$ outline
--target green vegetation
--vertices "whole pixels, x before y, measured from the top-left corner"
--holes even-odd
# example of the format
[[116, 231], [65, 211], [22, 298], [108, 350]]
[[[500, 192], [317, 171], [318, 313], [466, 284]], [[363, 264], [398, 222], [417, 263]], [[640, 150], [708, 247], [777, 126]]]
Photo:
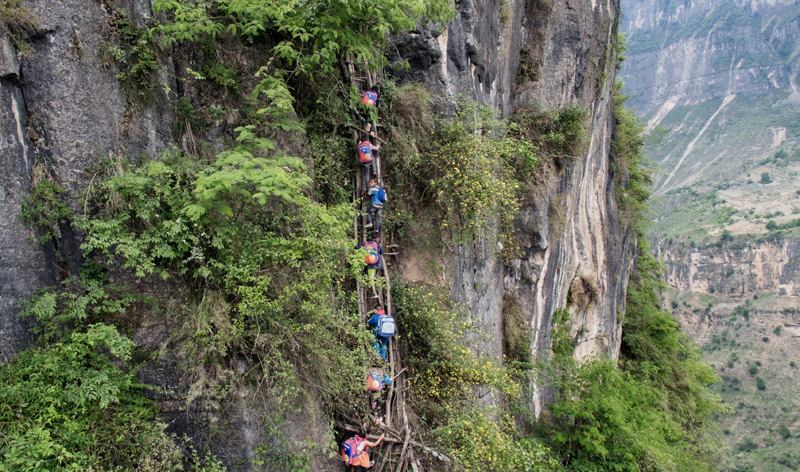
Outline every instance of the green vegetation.
[[40, 242], [44, 244], [60, 238], [62, 225], [69, 224], [73, 217], [73, 213], [67, 202], [67, 191], [51, 179], [43, 178], [34, 185], [30, 194], [26, 196], [22, 204], [21, 217], [26, 224], [36, 229], [40, 236]]
[[[43, 470], [43, 460], [67, 470], [87, 470], [94, 466], [170, 470], [204, 462], [188, 456], [164, 431], [145, 387], [135, 382], [131, 340], [118, 335], [112, 323], [124, 328], [141, 318], [157, 323], [165, 317], [177, 327], [170, 337], [187, 387], [186, 406], [216, 414], [241, 383], [256, 386], [253, 400], [276, 410], [269, 442], [261, 445], [255, 461], [283, 470], [311, 470], [310, 453], [300, 458], [282, 432], [283, 414], [297, 414], [308, 397], [320, 403], [327, 417], [366, 419], [362, 378], [370, 336], [358, 320], [353, 280], [363, 276], [353, 256], [348, 182], [308, 171], [304, 161], [285, 150], [308, 136], [313, 160], [350, 177], [351, 155], [340, 148], [350, 130], [339, 127], [351, 117], [354, 90], [337, 79], [341, 57], [372, 73], [387, 62], [382, 52], [390, 34], [414, 28], [424, 17], [436, 21], [449, 17], [451, 4], [445, 0], [368, 3], [225, 1], [204, 2], [163, 0], [153, 3], [160, 21], [138, 30], [121, 11], [113, 14], [111, 42], [104, 48], [105, 59], [119, 68], [119, 78], [130, 97], [146, 101], [152, 96], [160, 49], [180, 45], [181, 58], [194, 67], [180, 73], [176, 131], [186, 146], [157, 156], [112, 157], [95, 170], [97, 177], [84, 200], [86, 215], [73, 221], [85, 234], [82, 246], [87, 263], [83, 274], [32, 300], [27, 312], [38, 319], [43, 341], [56, 344], [28, 352], [3, 368], [6, 422], [16, 421], [12, 435], [0, 434], [0, 442], [8, 470]], [[44, 179], [26, 206], [24, 217], [49, 239], [59, 237], [58, 227], [69, 219], [63, 191]], [[237, 118], [212, 153], [203, 141], [202, 130], [225, 115], [228, 106], [237, 108]], [[170, 289], [145, 304], [126, 296], [153, 282]], [[211, 418], [203, 434], [225, 436], [230, 425]], [[262, 49], [244, 64], [228, 51]], [[25, 406], [42, 410], [41, 423], [33, 423], [37, 416]], [[65, 376], [62, 382], [46, 369], [57, 369]], [[248, 367], [244, 374], [235, 370], [239, 363]]]
[[0, 379], [5, 387], [0, 392], [0, 421], [4, 425], [0, 437], [0, 469], [27, 471], [53, 470], [134, 469], [146, 471], [172, 470], [219, 471], [222, 466], [211, 456], [200, 458], [195, 454], [185, 454], [181, 439], [165, 434], [166, 425], [159, 421], [155, 403], [146, 397], [146, 387], [136, 380], [133, 362], [133, 342], [104, 321], [122, 312], [133, 299], [113, 295], [97, 281], [89, 279], [84, 287], [75, 287], [77, 280], [66, 280], [63, 290], [42, 292], [27, 306], [26, 313], [39, 321], [41, 346], [22, 352], [13, 362], [0, 366]]
[[132, 374], [117, 367], [115, 361], [130, 361], [134, 343], [119, 334], [113, 326], [94, 324], [87, 327], [85, 332], [75, 332], [60, 342], [24, 352], [11, 364], [0, 367], [0, 379], [5, 387], [0, 392], [0, 420], [4, 425], [0, 440], [1, 467], [5, 470], [37, 471], [44, 470], [88, 470], [94, 467], [110, 468], [114, 467], [131, 468], [144, 464], [150, 465], [145, 470], [162, 470], [173, 469], [181, 465], [181, 451], [163, 431], [165, 425], [157, 423], [155, 406], [144, 397], [142, 389]]
[[513, 404], [517, 401], [521, 393], [513, 372], [477, 356], [465, 344], [467, 338], [478, 335], [466, 320], [464, 309], [453, 304], [442, 289], [426, 286], [395, 286], [394, 297], [398, 313], [404, 313], [399, 319], [405, 347], [404, 361], [412, 373], [408, 381], [414, 386], [412, 404], [432, 436], [457, 462], [463, 470], [476, 472], [481, 470], [546, 472], [561, 470], [560, 464], [539, 440], [519, 435], [508, 412], [480, 408], [475, 405], [476, 392], [501, 394]]
[[40, 22], [38, 18], [22, 5], [22, 0], [3, 0], [0, 4], [0, 23], [4, 29], [8, 31], [15, 46], [22, 54], [29, 52], [30, 48], [24, 41], [38, 28]]
[[[36, 320], [41, 344], [0, 369], [0, 419], [6, 427], [0, 435], [2, 470], [90, 470], [94, 468], [157, 470], [220, 470], [213, 456], [199, 456], [164, 432], [148, 386], [136, 382], [137, 360], [152, 360], [158, 353], [134, 353], [132, 340], [120, 334], [142, 322], [171, 322], [168, 342], [178, 358], [187, 407], [219, 414], [224, 404], [248, 387], [248, 401], [269, 406], [258, 412], [270, 426], [253, 462], [280, 470], [311, 470], [316, 444], [298, 444], [284, 433], [285, 414], [301, 414], [306, 399], [313, 399], [331, 421], [368, 424], [362, 381], [372, 337], [358, 317], [353, 285], [364, 277], [357, 256], [353, 256], [350, 129], [343, 126], [358, 109], [351, 84], [335, 79], [350, 60], [362, 72], [375, 72], [388, 63], [383, 51], [391, 35], [415, 28], [421, 21], [446, 19], [452, 13], [447, 1], [332, 2], [295, 0], [285, 2], [157, 0], [153, 6], [160, 21], [137, 30], [121, 12], [114, 13], [112, 42], [104, 51], [132, 98], [150, 100], [161, 49], [179, 46], [189, 67], [179, 71], [175, 130], [184, 146], [154, 156], [111, 157], [97, 169], [97, 178], [84, 200], [85, 216], [72, 216], [63, 190], [48, 180], [41, 180], [22, 215], [50, 241], [66, 223], [83, 230], [84, 270], [28, 302], [25, 312]], [[719, 407], [706, 386], [715, 380], [668, 313], [659, 308], [657, 265], [648, 254], [641, 227], [651, 178], [643, 163], [641, 129], [616, 96], [614, 166], [617, 202], [641, 245], [623, 322], [623, 354], [619, 363], [600, 359], [578, 367], [573, 359], [575, 344], [568, 308], [555, 312], [551, 364], [535, 370], [527, 334], [508, 339], [509, 363], [501, 366], [465, 347], [482, 336], [471, 327], [465, 311], [436, 286], [395, 284], [394, 291], [409, 399], [421, 437], [439, 446], [465, 471], [709, 470], [710, 449], [706, 429]], [[498, 220], [507, 244], [520, 202], [546, 170], [561, 171], [579, 160], [587, 145], [587, 111], [576, 107], [547, 113], [521, 112], [505, 123], [488, 110], [465, 101], [451, 118], [434, 115], [430, 98], [420, 87], [385, 84], [380, 108], [401, 151], [390, 159], [393, 198], [399, 209], [386, 226], [398, 232], [424, 210], [433, 210], [457, 238], [468, 239]], [[548, 414], [536, 425], [530, 417], [530, 389], [535, 381], [557, 392]], [[217, 416], [203, 433], [225, 437], [227, 424]], [[214, 125], [223, 136], [209, 146], [202, 132]], [[480, 408], [481, 396], [496, 397], [503, 408]], [[164, 293], [142, 294], [142, 287], [152, 285]], [[248, 50], [246, 62], [229, 50]], [[555, 197], [550, 206], [556, 214], [562, 201]], [[306, 160], [289, 150], [302, 147]]]

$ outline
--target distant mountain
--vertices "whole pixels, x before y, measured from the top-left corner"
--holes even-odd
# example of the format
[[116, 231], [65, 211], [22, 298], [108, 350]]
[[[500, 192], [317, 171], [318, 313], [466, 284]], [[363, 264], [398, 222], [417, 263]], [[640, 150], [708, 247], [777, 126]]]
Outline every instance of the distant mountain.
[[624, 0], [622, 30], [627, 34], [629, 46], [622, 73], [630, 103], [646, 123], [648, 155], [661, 167], [654, 184], [657, 197], [654, 235], [699, 240], [718, 235], [726, 228], [734, 234], [758, 234], [767, 232], [766, 224], [772, 219], [779, 226], [800, 217], [800, 140], [800, 2], [793, 0]]
[[627, 34], [628, 44], [622, 75], [629, 101], [646, 125], [646, 153], [657, 166], [651, 238], [664, 266], [665, 298], [683, 328], [701, 347], [704, 359], [715, 367], [723, 382], [717, 389], [732, 413], [722, 420], [721, 439], [730, 449], [720, 468], [726, 472], [787, 472], [800, 470], [800, 397], [795, 393], [800, 380], [800, 192], [800, 0], [623, 0], [622, 30]]

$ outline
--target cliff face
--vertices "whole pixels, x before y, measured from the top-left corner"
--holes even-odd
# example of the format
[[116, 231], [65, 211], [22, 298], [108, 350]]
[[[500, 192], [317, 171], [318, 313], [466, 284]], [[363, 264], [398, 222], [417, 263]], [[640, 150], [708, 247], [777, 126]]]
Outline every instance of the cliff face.
[[[580, 157], [538, 182], [525, 200], [516, 226], [522, 243], [521, 255], [503, 261], [496, 234], [445, 250], [446, 278], [454, 298], [468, 304], [483, 335], [475, 341], [476, 348], [502, 362], [504, 314], [519, 307], [524, 321], [530, 323], [532, 351], [542, 358], [548, 357], [554, 310], [568, 306], [568, 299], [577, 299], [569, 306], [573, 331], [577, 338], [576, 358], [583, 359], [600, 354], [615, 357], [619, 349], [621, 326], [616, 315], [624, 310], [625, 291], [635, 243], [619, 220], [614, 200], [609, 150], [613, 121], [612, 98], [616, 61], [614, 47], [619, 9], [617, 2], [546, 2], [514, 0], [501, 7], [498, 2], [478, 0], [458, 3], [458, 18], [439, 34], [424, 31], [400, 42], [400, 52], [410, 54], [413, 78], [421, 79], [431, 88], [455, 99], [461, 93], [499, 109], [506, 117], [518, 110], [555, 111], [577, 106], [587, 111], [588, 144]], [[539, 394], [533, 400], [536, 413], [542, 409]]]
[[770, 292], [781, 296], [800, 297], [800, 262], [797, 261], [796, 254], [800, 253], [800, 241], [796, 238], [774, 238], [761, 241], [731, 243], [715, 247], [689, 248], [683, 245], [670, 245], [664, 244], [657, 249], [665, 265], [665, 279], [670, 286], [682, 291], [702, 292], [722, 297], [749, 298], [752, 294]]
[[[665, 169], [655, 180], [656, 194], [667, 194], [687, 186], [710, 192], [716, 184], [726, 182], [745, 191], [745, 185], [752, 172], [775, 171], [761, 162], [781, 149], [793, 156], [797, 154], [797, 104], [800, 100], [798, 89], [800, 66], [797, 61], [800, 20], [797, 3], [789, 0], [743, 2], [719, 0], [688, 1], [673, 0], [669, 1], [623, 1], [626, 14], [621, 28], [628, 36], [629, 48], [622, 72], [631, 104], [645, 121], [651, 138], [648, 144], [648, 155]], [[734, 198], [726, 198], [730, 207], [741, 209]], [[797, 204], [798, 200], [788, 195], [779, 198]]]
[[[411, 63], [410, 78], [418, 79], [453, 103], [462, 94], [498, 109], [506, 117], [519, 110], [556, 111], [575, 106], [586, 111], [586, 143], [579, 157], [560, 166], [544, 163], [548, 170], [524, 200], [516, 224], [522, 250], [509, 260], [502, 259], [496, 229], [484, 237], [458, 245], [442, 256], [452, 297], [468, 305], [482, 334], [474, 343], [478, 350], [503, 362], [504, 318], [513, 307], [519, 307], [530, 330], [532, 351], [543, 358], [549, 355], [554, 310], [568, 306], [573, 333], [577, 338], [576, 358], [583, 359], [600, 354], [615, 357], [618, 353], [627, 280], [635, 248], [635, 238], [620, 220], [614, 199], [613, 174], [609, 153], [613, 124], [613, 95], [616, 60], [614, 49], [619, 9], [618, 1], [465, 0], [457, 3], [457, 18], [442, 31], [421, 30], [398, 40], [397, 51]], [[17, 316], [19, 304], [35, 290], [74, 270], [79, 259], [78, 235], [65, 234], [66, 246], [42, 251], [30, 230], [19, 221], [20, 203], [29, 190], [37, 163], [46, 162], [73, 197], [75, 209], [81, 210], [80, 191], [93, 183], [92, 166], [107, 155], [154, 155], [171, 144], [174, 96], [158, 96], [149, 107], [129, 107], [113, 66], [106, 63], [99, 52], [111, 36], [110, 11], [104, 2], [32, 0], [25, 5], [42, 21], [30, 40], [32, 52], [20, 58], [4, 38], [0, 83], [3, 172], [0, 176], [0, 238], [5, 244], [0, 256], [0, 347], [4, 360], [25, 345], [25, 328]], [[258, 426], [244, 402], [230, 418], [240, 423], [242, 435], [231, 448], [230, 456], [251, 454], [249, 447], [257, 444]], [[114, 4], [127, 9], [133, 22], [142, 22], [152, 14], [148, 0], [131, 0]], [[147, 381], [170, 386], [176, 375], [167, 364], [144, 372]], [[175, 90], [173, 60], [162, 57], [158, 88]], [[152, 333], [143, 327], [136, 335], [136, 343], [156, 349], [166, 341], [163, 332]], [[178, 415], [181, 406], [165, 398], [165, 409]], [[546, 400], [538, 392], [532, 400], [537, 414]], [[414, 259], [414, 248], [402, 257]]]
[[[35, 17], [35, 31], [29, 39], [30, 50], [21, 58], [14, 49], [8, 33], [2, 32], [3, 58], [0, 70], [0, 92], [3, 138], [0, 146], [4, 171], [0, 177], [0, 212], [0, 238], [4, 246], [0, 259], [0, 359], [6, 359], [26, 344], [24, 325], [17, 316], [20, 301], [24, 300], [36, 289], [55, 281], [55, 275], [69, 273], [79, 256], [75, 236], [67, 233], [63, 257], [54, 257], [52, 246], [43, 253], [33, 233], [20, 222], [20, 203], [30, 188], [36, 165], [46, 163], [57, 179], [75, 196], [92, 181], [90, 166], [111, 153], [136, 155], [156, 153], [165, 147], [169, 138], [168, 110], [157, 107], [138, 111], [129, 109], [114, 70], [99, 57], [103, 44], [110, 40], [110, 10], [101, 2], [64, 1], [56, 2], [34, 0], [24, 5]], [[127, 8], [135, 21], [142, 21], [150, 12], [149, 2], [136, 0], [120, 6]], [[75, 199], [76, 210], [81, 204]]]

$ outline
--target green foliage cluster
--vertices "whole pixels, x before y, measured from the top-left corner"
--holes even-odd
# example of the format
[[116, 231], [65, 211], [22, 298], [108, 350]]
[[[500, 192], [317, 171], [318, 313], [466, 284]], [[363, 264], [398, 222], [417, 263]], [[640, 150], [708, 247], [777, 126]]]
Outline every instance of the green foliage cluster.
[[776, 231], [787, 230], [795, 228], [800, 227], [800, 219], [794, 219], [784, 223], [777, 223], [773, 220], [769, 220], [764, 227], [769, 231]]
[[111, 42], [103, 43], [100, 53], [105, 65], [116, 64], [118, 70], [117, 79], [123, 85], [123, 89], [126, 95], [131, 101], [138, 100], [145, 102], [151, 102], [156, 72], [160, 66], [158, 59], [156, 47], [147, 28], [140, 28], [132, 24], [127, 11], [122, 9], [114, 9], [111, 13]]
[[[652, 183], [652, 172], [645, 164], [644, 157], [644, 150], [643, 127], [636, 116], [625, 107], [626, 96], [622, 92], [622, 84], [618, 81], [615, 85], [614, 106], [614, 130], [611, 148], [611, 154], [614, 170], [616, 199], [622, 214], [628, 224], [640, 225], [647, 219], [643, 216], [647, 206], [647, 201], [650, 195]], [[637, 231], [644, 231], [643, 227], [637, 227]]]
[[157, 421], [155, 405], [143, 395], [143, 386], [138, 383], [132, 373], [118, 368], [118, 363], [130, 361], [134, 343], [119, 334], [112, 325], [92, 324], [84, 331], [76, 331], [57, 343], [23, 352], [13, 362], [0, 367], [0, 421], [3, 425], [0, 435], [0, 469], [21, 471], [102, 470], [130, 469], [145, 470], [181, 470], [183, 453], [163, 431], [165, 426]]
[[444, 21], [452, 15], [451, 3], [443, 0], [419, 0], [405, 1], [391, 0], [378, 3], [366, 1], [306, 1], [300, 0], [263, 2], [258, 0], [225, 1], [159, 0], [154, 3], [154, 11], [170, 14], [171, 20], [156, 27], [155, 32], [162, 46], [190, 42], [212, 42], [224, 35], [237, 36], [250, 41], [261, 39], [274, 31], [280, 39], [271, 47], [270, 56], [281, 63], [280, 68], [287, 72], [322, 78], [334, 73], [341, 57], [349, 57], [371, 69], [376, 69], [386, 64], [383, 49], [391, 34], [412, 30], [422, 18], [434, 21]]
[[537, 149], [533, 142], [521, 137], [514, 126], [509, 126], [490, 109], [466, 100], [459, 101], [456, 117], [446, 119], [433, 113], [431, 96], [418, 86], [411, 85], [388, 91], [384, 99], [389, 102], [392, 143], [398, 142], [399, 151], [392, 159], [392, 188], [403, 192], [400, 198], [409, 203], [411, 208], [434, 203], [444, 215], [442, 226], [463, 237], [482, 232], [490, 222], [498, 221], [507, 237], [519, 208], [524, 184], [529, 181], [538, 160]]
[[568, 470], [583, 471], [617, 470], [622, 471], [661, 470], [668, 471], [699, 470], [714, 470], [711, 466], [695, 459], [685, 448], [690, 442], [677, 440], [683, 436], [680, 422], [676, 418], [664, 414], [664, 405], [667, 400], [665, 392], [648, 382], [635, 379], [632, 374], [621, 370], [612, 361], [592, 361], [564, 378], [560, 385], [559, 400], [549, 407], [557, 428], [549, 434], [554, 448], [560, 455]]
[[488, 412], [479, 409], [464, 411], [433, 432], [439, 443], [443, 445], [457, 462], [459, 467], [466, 472], [492, 471], [501, 472], [555, 472], [563, 470], [559, 461], [553, 457], [551, 451], [541, 443], [532, 438], [516, 439], [514, 425], [510, 418], [501, 415], [500, 421]]
[[541, 112], [526, 110], [518, 111], [511, 119], [512, 126], [510, 127], [513, 135], [520, 138], [537, 144], [537, 150], [543, 155], [551, 157], [558, 163], [562, 163], [578, 159], [584, 150], [587, 138], [586, 123], [587, 116], [585, 109], [578, 107], [570, 107], [559, 111]]
[[[356, 405], [362, 359], [356, 354], [363, 337], [354, 312], [351, 292], [344, 285], [344, 276], [352, 271], [347, 257], [352, 247], [348, 232], [352, 212], [345, 206], [327, 207], [311, 200], [305, 193], [310, 180], [301, 161], [276, 150], [273, 142], [255, 135], [251, 127], [240, 128], [236, 148], [221, 152], [213, 163], [205, 166], [192, 159], [173, 152], [136, 168], [124, 169], [104, 182], [93, 198], [96, 216], [82, 224], [87, 234], [83, 247], [86, 252], [118, 261], [139, 276], [183, 277], [200, 302], [196, 305], [194, 358], [199, 365], [219, 363], [230, 353], [243, 350], [256, 357], [266, 376], [285, 381], [274, 396], [291, 398], [302, 390], [301, 377], [328, 405]], [[294, 366], [317, 365], [313, 372], [299, 374]]]
[[73, 218], [73, 213], [67, 201], [67, 193], [65, 189], [50, 179], [44, 178], [33, 186], [31, 193], [26, 196], [22, 203], [21, 210], [21, 217], [24, 223], [36, 229], [40, 236], [40, 243], [45, 244], [61, 237], [61, 226], [70, 222]]
[[493, 470], [502, 471], [561, 471], [559, 464], [544, 445], [532, 438], [520, 437], [506, 411], [487, 410], [476, 406], [476, 398], [491, 391], [503, 394], [508, 401], [513, 402], [520, 397], [521, 391], [513, 372], [478, 356], [465, 345], [467, 338], [476, 335], [462, 308], [455, 305], [440, 288], [422, 285], [402, 285], [394, 287], [393, 296], [399, 316], [404, 362], [410, 372], [409, 381], [413, 388], [410, 401], [434, 439], [457, 463], [460, 470], [471, 471]]
[[112, 288], [95, 279], [73, 277], [64, 280], [59, 288], [46, 290], [37, 294], [25, 305], [23, 313], [37, 321], [34, 330], [45, 343], [67, 338], [70, 333], [80, 329], [87, 324], [99, 323], [120, 316], [134, 300], [132, 296], [124, 293], [114, 294]]
[[441, 144], [426, 157], [437, 164], [433, 167], [439, 170], [430, 182], [438, 203], [445, 213], [452, 216], [451, 222], [456, 230], [471, 233], [480, 232], [497, 214], [503, 227], [508, 228], [519, 211], [520, 203], [520, 184], [515, 178], [515, 164], [519, 158], [528, 161], [535, 161], [532, 144], [511, 137], [495, 138], [482, 136], [470, 131], [460, 123], [454, 123], [440, 130], [437, 140]]
[[410, 380], [414, 387], [414, 407], [420, 416], [435, 425], [444, 421], [449, 415], [469, 406], [474, 397], [474, 387], [483, 386], [496, 389], [512, 396], [519, 395], [519, 388], [504, 369], [493, 364], [490, 360], [477, 357], [465, 344], [466, 336], [474, 334], [464, 311], [449, 300], [444, 292], [428, 286], [399, 285], [394, 288], [393, 299], [398, 313], [402, 313], [398, 320], [405, 346], [404, 360], [411, 372]]

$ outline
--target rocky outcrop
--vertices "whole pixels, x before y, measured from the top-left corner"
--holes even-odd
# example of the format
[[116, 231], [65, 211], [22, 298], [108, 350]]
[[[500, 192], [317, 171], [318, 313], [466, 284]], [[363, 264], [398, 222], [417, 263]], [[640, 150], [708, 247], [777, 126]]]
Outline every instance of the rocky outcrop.
[[714, 246], [692, 248], [678, 244], [671, 245], [664, 243], [658, 246], [657, 250], [665, 265], [664, 277], [669, 285], [679, 290], [712, 294], [723, 297], [748, 298], [754, 294], [768, 292], [775, 293], [781, 296], [793, 296], [800, 297], [800, 263], [795, 255], [800, 254], [800, 238], [774, 238], [755, 241], [736, 241]]
[[[168, 101], [161, 101], [165, 109], [135, 110], [128, 106], [113, 69], [100, 56], [103, 47], [110, 38], [110, 8], [100, 2], [32, 0], [25, 5], [37, 20], [36, 30], [29, 39], [30, 50], [21, 62], [7, 36], [0, 39], [0, 87], [2, 135], [2, 162], [5, 170], [0, 177], [0, 237], [4, 247], [0, 255], [0, 359], [7, 359], [25, 343], [24, 324], [18, 317], [19, 304], [35, 290], [70, 272], [70, 268], [57, 265], [76, 266], [74, 259], [79, 256], [73, 234], [66, 235], [65, 248], [72, 248], [58, 262], [45, 256], [30, 229], [24, 227], [19, 219], [21, 201], [30, 190], [33, 167], [45, 164], [54, 177], [76, 197], [75, 204], [78, 210], [78, 195], [92, 180], [91, 167], [110, 154], [137, 156], [157, 153], [169, 143], [169, 124]], [[149, 12], [149, 2], [134, 0], [117, 7]]]
[[[553, 111], [577, 106], [587, 111], [588, 143], [581, 155], [537, 183], [524, 202], [517, 229], [522, 243], [521, 256], [504, 262], [496, 233], [456, 246], [442, 258], [447, 262], [446, 278], [453, 297], [469, 306], [481, 333], [474, 343], [476, 348], [502, 363], [504, 314], [511, 305], [521, 307], [524, 320], [530, 324], [532, 350], [541, 358], [548, 358], [554, 310], [567, 307], [571, 289], [577, 300], [570, 304], [571, 322], [577, 339], [576, 358], [585, 359], [595, 355], [617, 356], [622, 328], [616, 314], [623, 312], [627, 280], [636, 244], [619, 219], [614, 199], [609, 149], [613, 125], [612, 98], [616, 63], [615, 48], [618, 2], [520, 1], [500, 2], [477, 0], [459, 2], [457, 19], [441, 32], [421, 32], [401, 42], [400, 52], [411, 53], [412, 75], [447, 96], [467, 95], [498, 109], [507, 116], [519, 110]], [[541, 411], [541, 398], [533, 398], [535, 412]]]

